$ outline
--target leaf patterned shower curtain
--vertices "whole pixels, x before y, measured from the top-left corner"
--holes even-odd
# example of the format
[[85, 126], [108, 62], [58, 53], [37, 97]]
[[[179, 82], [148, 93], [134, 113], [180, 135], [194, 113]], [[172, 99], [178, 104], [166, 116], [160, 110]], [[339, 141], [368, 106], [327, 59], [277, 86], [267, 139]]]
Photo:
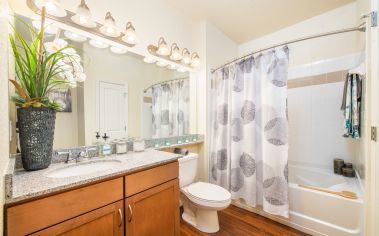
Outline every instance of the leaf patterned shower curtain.
[[152, 87], [152, 138], [161, 138], [175, 136], [185, 135], [189, 133], [189, 83], [188, 79], [183, 79], [162, 83]]
[[256, 57], [249, 57], [224, 67], [213, 72], [211, 80], [211, 121], [210, 158], [210, 182], [217, 184], [231, 191], [233, 199], [237, 199], [252, 207], [262, 205], [264, 211], [273, 214], [288, 217], [289, 210], [288, 199], [288, 145], [287, 98], [288, 47], [271, 51]]

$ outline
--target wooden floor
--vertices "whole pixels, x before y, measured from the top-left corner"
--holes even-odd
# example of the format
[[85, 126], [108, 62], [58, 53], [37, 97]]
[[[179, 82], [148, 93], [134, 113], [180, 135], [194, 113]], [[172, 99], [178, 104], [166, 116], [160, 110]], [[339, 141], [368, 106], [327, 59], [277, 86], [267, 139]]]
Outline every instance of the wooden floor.
[[219, 212], [220, 231], [214, 234], [203, 233], [199, 231], [185, 222], [181, 218], [181, 225], [180, 230], [181, 236], [202, 236], [206, 235], [229, 236], [262, 236], [260, 235], [269, 236], [302, 236], [309, 235], [299, 231], [266, 218], [259, 215], [255, 214], [234, 206], [231, 206], [226, 209]]

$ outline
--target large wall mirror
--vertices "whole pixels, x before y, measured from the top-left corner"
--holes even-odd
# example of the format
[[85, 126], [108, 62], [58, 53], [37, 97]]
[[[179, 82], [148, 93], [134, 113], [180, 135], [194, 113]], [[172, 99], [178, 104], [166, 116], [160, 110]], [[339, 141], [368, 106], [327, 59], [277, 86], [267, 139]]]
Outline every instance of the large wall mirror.
[[[57, 38], [65, 39], [77, 52], [81, 57], [81, 61], [86, 78], [85, 82], [77, 83], [76, 87], [63, 87], [50, 96], [63, 105], [63, 111], [57, 113], [54, 141], [54, 149], [74, 147], [93, 144], [96, 140], [96, 131], [101, 135], [105, 133], [113, 139], [141, 137], [146, 139], [168, 137], [188, 134], [190, 125], [189, 116], [189, 73], [158, 66], [154, 63], [145, 63], [142, 56], [130, 52], [122, 53], [116, 49], [104, 48], [106, 46], [85, 40], [81, 42], [76, 42], [68, 38], [69, 33], [62, 29], [54, 29], [51, 25], [46, 34], [46, 41], [52, 41]], [[16, 19], [16, 29], [23, 34], [28, 34], [27, 28]], [[11, 110], [11, 122], [15, 128], [15, 109], [14, 106]], [[23, 21], [32, 27], [32, 20], [24, 17], [18, 16]], [[10, 152], [15, 153], [17, 149], [17, 141], [13, 141]]]

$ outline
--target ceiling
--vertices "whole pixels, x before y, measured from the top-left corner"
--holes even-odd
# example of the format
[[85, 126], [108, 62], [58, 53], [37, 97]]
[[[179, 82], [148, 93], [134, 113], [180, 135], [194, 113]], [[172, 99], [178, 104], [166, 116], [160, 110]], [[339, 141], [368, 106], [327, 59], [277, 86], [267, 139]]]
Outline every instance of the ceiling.
[[206, 19], [226, 34], [230, 38], [237, 43], [241, 43], [252, 40], [264, 35], [281, 29], [312, 17], [316, 16], [325, 12], [354, 1], [355, 0], [190, 0], [163, 0], [168, 3], [175, 9], [193, 19], [198, 20]]

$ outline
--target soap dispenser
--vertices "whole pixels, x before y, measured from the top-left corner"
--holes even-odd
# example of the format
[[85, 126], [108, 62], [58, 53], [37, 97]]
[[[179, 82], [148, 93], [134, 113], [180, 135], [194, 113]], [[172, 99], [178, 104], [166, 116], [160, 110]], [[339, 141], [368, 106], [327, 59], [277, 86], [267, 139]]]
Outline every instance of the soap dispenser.
[[93, 143], [94, 146], [96, 146], [96, 150], [98, 155], [101, 156], [102, 156], [102, 147], [103, 143], [100, 138], [101, 138], [101, 136], [99, 132], [96, 132], [96, 139]]
[[112, 154], [112, 149], [111, 145], [108, 140], [109, 140], [110, 137], [105, 133], [104, 133], [103, 137], [102, 137], [104, 141], [104, 144], [102, 146], [102, 156], [108, 156]]

